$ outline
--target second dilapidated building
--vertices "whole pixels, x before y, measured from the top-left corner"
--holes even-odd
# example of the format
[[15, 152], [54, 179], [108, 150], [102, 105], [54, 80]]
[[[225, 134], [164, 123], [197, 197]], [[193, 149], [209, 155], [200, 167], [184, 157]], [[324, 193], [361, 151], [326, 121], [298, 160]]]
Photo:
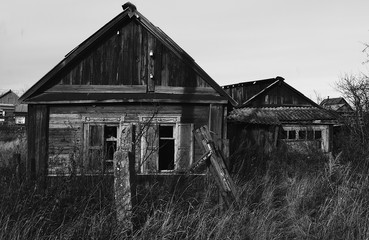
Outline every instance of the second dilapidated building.
[[238, 104], [234, 106], [228, 117], [229, 123], [229, 131], [231, 151], [233, 152], [243, 144], [250, 145], [257, 145], [263, 148], [266, 153], [277, 147], [278, 144], [285, 144], [291, 150], [303, 151], [307, 147], [314, 147], [326, 153], [332, 151], [332, 140], [333, 126], [337, 120], [336, 116], [315, 103], [300, 92], [285, 82], [282, 77], [247, 82], [229, 85], [223, 87], [226, 92], [237, 101]]

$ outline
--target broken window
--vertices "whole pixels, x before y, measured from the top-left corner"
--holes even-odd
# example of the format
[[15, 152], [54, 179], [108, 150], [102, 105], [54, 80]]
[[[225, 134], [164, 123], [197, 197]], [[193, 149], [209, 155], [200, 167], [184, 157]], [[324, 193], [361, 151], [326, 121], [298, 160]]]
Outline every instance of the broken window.
[[173, 126], [159, 126], [159, 171], [166, 170], [174, 170], [175, 144], [175, 140], [173, 134]]
[[193, 137], [192, 132], [193, 128], [193, 124], [169, 123], [165, 123], [163, 124], [151, 124], [145, 128], [147, 129], [141, 128], [143, 132], [141, 143], [142, 169], [144, 173], [150, 173], [174, 171], [175, 170], [179, 171], [186, 170], [190, 165], [192, 161], [193, 141]]
[[108, 171], [113, 171], [113, 164], [114, 154], [117, 148], [117, 126], [106, 126], [105, 124], [104, 129], [104, 136], [105, 144], [104, 151], [105, 149], [104, 169]]
[[322, 130], [314, 130], [308, 129], [310, 130], [305, 130], [304, 127], [297, 127], [291, 128], [289, 127], [285, 130], [283, 130], [280, 139], [297, 140], [295, 139], [302, 140], [321, 140], [322, 138]]
[[85, 167], [88, 172], [113, 172], [113, 162], [114, 154], [117, 148], [117, 131], [118, 127], [117, 125], [101, 124], [88, 124], [85, 126], [86, 146]]

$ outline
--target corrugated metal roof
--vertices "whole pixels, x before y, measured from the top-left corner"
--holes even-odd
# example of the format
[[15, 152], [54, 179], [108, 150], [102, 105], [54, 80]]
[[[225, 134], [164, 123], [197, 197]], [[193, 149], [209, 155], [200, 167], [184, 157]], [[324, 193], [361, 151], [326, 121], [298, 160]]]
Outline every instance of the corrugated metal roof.
[[284, 122], [314, 121], [317, 120], [335, 120], [336, 118], [333, 114], [328, 111], [327, 110], [315, 107], [274, 107], [254, 108], [244, 107], [246, 108], [234, 109], [227, 118], [231, 121], [258, 124], [278, 125]]

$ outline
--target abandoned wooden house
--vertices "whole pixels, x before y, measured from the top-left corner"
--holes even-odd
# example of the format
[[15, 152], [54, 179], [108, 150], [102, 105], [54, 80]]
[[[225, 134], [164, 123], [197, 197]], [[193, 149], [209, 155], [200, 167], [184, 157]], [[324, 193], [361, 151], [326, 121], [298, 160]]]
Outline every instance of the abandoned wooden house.
[[342, 117], [349, 117], [353, 115], [354, 114], [354, 110], [353, 109], [347, 101], [342, 97], [335, 98], [331, 98], [327, 97], [329, 98], [323, 100], [320, 104], [323, 108], [333, 111]]
[[[33, 177], [40, 177], [62, 175], [74, 173], [91, 175], [102, 172], [108, 174], [113, 171], [113, 153], [122, 146], [129, 146], [133, 152], [135, 173], [139, 175], [160, 174], [165, 175], [179, 173], [185, 171], [193, 161], [201, 157], [203, 153], [199, 145], [194, 143], [193, 129], [207, 124], [216, 138], [221, 140], [227, 138], [227, 104], [234, 101], [190, 56], [162, 31], [147, 19], [131, 4], [124, 4], [122, 12], [65, 56], [66, 57], [28, 90], [20, 99], [28, 105], [28, 162], [27, 167]], [[133, 133], [128, 143], [126, 137], [131, 130]]]
[[269, 153], [279, 145], [284, 144], [290, 149], [300, 151], [306, 150], [306, 147], [315, 147], [326, 153], [332, 151], [332, 129], [333, 125], [336, 121], [336, 116], [315, 103], [300, 92], [285, 82], [282, 77], [274, 78], [229, 85], [223, 87], [228, 94], [236, 100], [237, 104], [233, 108], [228, 117], [229, 123], [230, 152], [233, 153], [239, 149], [246, 148], [251, 145], [256, 145], [261, 147], [265, 153]]
[[8, 90], [8, 91], [0, 95], [0, 124], [7, 125], [12, 125], [15, 123], [14, 118], [15, 107], [18, 105], [18, 99], [19, 99], [18, 95], [13, 92], [12, 90]]

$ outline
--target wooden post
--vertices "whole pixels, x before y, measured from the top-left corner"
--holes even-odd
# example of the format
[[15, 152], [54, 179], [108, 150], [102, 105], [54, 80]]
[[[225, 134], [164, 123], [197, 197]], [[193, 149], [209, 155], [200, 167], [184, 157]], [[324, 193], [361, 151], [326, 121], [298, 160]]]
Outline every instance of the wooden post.
[[48, 158], [48, 143], [49, 121], [49, 111], [48, 106], [44, 105], [34, 105], [30, 104], [28, 107], [28, 134], [27, 138], [28, 144], [27, 172], [28, 178], [34, 180], [38, 180], [42, 188], [46, 187], [47, 166]]
[[130, 163], [133, 156], [132, 148], [133, 140], [133, 124], [123, 124], [121, 130], [122, 128], [121, 137], [121, 144], [118, 150], [114, 155], [114, 182], [115, 200], [117, 220], [120, 224], [128, 230], [131, 231], [133, 230], [132, 216], [132, 209], [131, 182]]

